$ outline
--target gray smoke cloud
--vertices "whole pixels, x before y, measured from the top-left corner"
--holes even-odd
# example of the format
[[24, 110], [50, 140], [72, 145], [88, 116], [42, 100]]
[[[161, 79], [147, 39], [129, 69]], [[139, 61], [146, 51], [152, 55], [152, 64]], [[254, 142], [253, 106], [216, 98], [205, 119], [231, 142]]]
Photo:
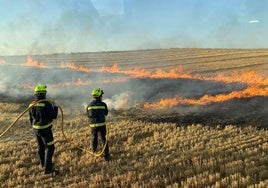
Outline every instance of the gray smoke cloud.
[[[190, 99], [199, 99], [206, 95], [214, 96], [220, 94], [227, 94], [247, 88], [247, 84], [237, 83], [227, 83], [211, 81], [199, 79], [144, 78], [140, 77], [136, 78], [131, 78], [127, 75], [120, 73], [92, 71], [88, 72], [77, 71], [66, 67], [62, 67], [62, 64], [67, 64], [72, 59], [77, 67], [80, 63], [85, 67], [100, 69], [100, 65], [93, 60], [94, 63], [87, 62], [81, 57], [87, 57], [87, 54], [57, 54], [59, 55], [39, 56], [34, 56], [31, 61], [40, 65], [44, 63], [44, 68], [28, 66], [26, 64], [29, 60], [27, 56], [11, 56], [1, 57], [0, 64], [0, 100], [6, 102], [15, 102], [28, 104], [35, 99], [33, 92], [35, 85], [39, 83], [46, 84], [48, 89], [47, 98], [55, 100], [63, 107], [66, 112], [71, 114], [75, 112], [84, 113], [86, 105], [92, 100], [91, 93], [92, 89], [96, 88], [100, 88], [104, 90], [104, 99], [112, 113], [116, 111], [124, 111], [124, 115], [130, 113], [128, 117], [136, 117], [146, 121], [164, 121], [180, 123], [182, 124], [191, 122], [195, 123], [214, 124], [242, 123], [247, 124], [257, 122], [257, 124], [262, 126], [267, 123], [267, 97], [256, 97], [247, 99], [234, 99], [224, 102], [201, 105], [179, 104], [172, 107], [167, 107], [162, 109], [161, 113], [152, 111], [152, 109], [146, 109], [142, 107], [144, 103], [150, 104], [157, 103], [163, 99], [173, 98], [176, 97]], [[94, 58], [97, 53], [93, 53], [90, 57]]]
[[[16, 57], [6, 57], [0, 65], [0, 73], [2, 78], [0, 84], [1, 92], [1, 96], [11, 97], [18, 99], [28, 98], [33, 95], [34, 86], [40, 83], [48, 85], [48, 95], [54, 98], [61, 99], [66, 103], [74, 103], [80, 105], [84, 105], [84, 102], [91, 99], [90, 93], [93, 88], [103, 88], [105, 93], [104, 97], [111, 107], [115, 109], [135, 107], [136, 104], [142, 104], [146, 102], [151, 103], [156, 102], [164, 98], [172, 98], [179, 95], [182, 98], [199, 98], [206, 94], [213, 95], [220, 93], [227, 93], [236, 90], [244, 89], [245, 85], [236, 83], [228, 84], [206, 81], [190, 79], [172, 79], [132, 78], [127, 75], [121, 73], [103, 72], [84, 72], [61, 66], [68, 63], [63, 61], [64, 55], [60, 58], [55, 56], [53, 63], [49, 63], [49, 59], [54, 57], [52, 56], [46, 56], [48, 60], [43, 62], [41, 60], [37, 61], [34, 57], [32, 61], [38, 65], [42, 65], [45, 67], [38, 67], [30, 66], [26, 63], [30, 60], [25, 56], [20, 56]], [[80, 59], [76, 59], [75, 67], [79, 67], [77, 64]], [[90, 68], [90, 64], [84, 64], [84, 67], [89, 66]], [[120, 81], [120, 79], [125, 79], [125, 81]], [[100, 67], [96, 69], [100, 71]]]
[[[124, 75], [104, 73], [83, 73], [61, 68], [60, 63], [65, 61], [64, 54], [87, 52], [165, 48], [266, 48], [268, 39], [267, 30], [267, 1], [258, 2], [251, 0], [204, 1], [188, 0], [177, 1], [155, 0], [122, 0], [109, 4], [108, 0], [83, 0], [79, 1], [73, 0], [50, 0], [46, 1], [36, 0], [20, 0], [16, 1], [0, 0], [0, 74], [1, 78], [0, 85], [0, 98], [5, 100], [10, 98], [27, 102], [33, 98], [33, 88], [24, 88], [25, 84], [32, 87], [40, 82], [48, 85], [48, 97], [55, 98], [71, 108], [77, 106], [82, 107], [91, 99], [90, 90], [96, 87], [105, 88], [105, 99], [113, 109], [131, 108], [140, 103], [158, 101], [164, 98], [178, 96], [191, 98], [197, 98], [207, 94], [215, 95], [221, 93], [243, 89], [245, 85], [237, 84], [225, 84], [196, 80], [179, 79], [175, 80], [169, 79], [132, 79], [126, 82], [107, 84], [106, 79], [111, 80]], [[25, 66], [27, 55], [52, 54], [63, 53], [59, 59], [44, 58], [39, 60], [44, 62], [48, 67], [44, 69]], [[106, 61], [97, 58], [93, 59], [87, 58], [87, 62], [97, 65], [99, 61]], [[189, 107], [190, 111], [199, 111], [201, 107]], [[84, 85], [76, 85], [79, 81], [88, 83]], [[108, 6], [102, 7], [105, 3]], [[185, 112], [184, 107], [181, 112]]]
[[[184, 0], [180, 1], [172, 0], [167, 3], [165, 0], [149, 0], [145, 1], [141, 0], [83, 0], [79, 1], [73, 0], [60, 0], [56, 1], [52, 0], [45, 1], [37, 0], [21, 0], [15, 1], [1, 0], [0, 15], [0, 55], [11, 55], [44, 54], [100, 51], [134, 50], [139, 49], [172, 48], [265, 48], [268, 40], [266, 33], [268, 28], [267, 19], [267, 1], [257, 2], [252, 0], [226, 1], [208, 1]], [[252, 20], [257, 20], [260, 22], [253, 24], [248, 22]]]

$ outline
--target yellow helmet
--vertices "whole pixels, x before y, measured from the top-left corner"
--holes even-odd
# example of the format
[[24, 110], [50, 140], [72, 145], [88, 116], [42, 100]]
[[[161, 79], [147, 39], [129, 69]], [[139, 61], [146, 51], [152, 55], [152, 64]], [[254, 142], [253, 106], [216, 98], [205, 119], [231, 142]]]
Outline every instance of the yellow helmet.
[[98, 97], [102, 96], [103, 93], [104, 95], [103, 89], [102, 91], [99, 87], [98, 89], [93, 89], [91, 95], [94, 97]]
[[35, 87], [34, 91], [35, 95], [37, 93], [46, 93], [47, 92], [46, 87], [47, 89], [46, 85], [39, 84]]

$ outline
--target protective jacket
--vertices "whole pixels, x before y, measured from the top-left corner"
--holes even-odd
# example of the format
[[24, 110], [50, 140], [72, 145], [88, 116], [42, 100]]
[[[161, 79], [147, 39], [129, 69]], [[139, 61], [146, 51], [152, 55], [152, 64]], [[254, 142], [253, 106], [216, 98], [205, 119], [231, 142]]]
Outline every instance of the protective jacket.
[[48, 101], [44, 101], [34, 104], [37, 101], [33, 101], [30, 105], [30, 106], [34, 105], [30, 110], [29, 112], [30, 122], [34, 129], [42, 129], [51, 128], [53, 119], [56, 119], [58, 114], [58, 107], [54, 106]]
[[[41, 166], [45, 168], [45, 174], [50, 173], [53, 171], [52, 159], [55, 147], [54, 142], [52, 130], [52, 123], [53, 119], [56, 119], [58, 114], [58, 107], [53, 105], [53, 104], [48, 101], [43, 101], [36, 103], [36, 100], [29, 105], [32, 107], [29, 111], [29, 116], [31, 125], [33, 126], [33, 130], [35, 134], [37, 140], [38, 146], [38, 152], [40, 160]], [[38, 100], [45, 99], [43, 98], [38, 98]]]
[[89, 118], [90, 127], [97, 127], [104, 126], [105, 124], [105, 116], [108, 115], [108, 109], [106, 103], [103, 102], [99, 99], [95, 99], [91, 102], [90, 102], [86, 109], [88, 118]]

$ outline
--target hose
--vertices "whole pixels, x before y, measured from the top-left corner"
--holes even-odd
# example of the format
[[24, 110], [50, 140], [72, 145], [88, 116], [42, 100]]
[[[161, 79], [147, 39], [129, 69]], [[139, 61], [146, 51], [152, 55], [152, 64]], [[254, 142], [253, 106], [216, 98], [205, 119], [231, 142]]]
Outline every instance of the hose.
[[[60, 109], [61, 115], [61, 128], [62, 134], [66, 142], [67, 142], [74, 147], [78, 149], [91, 154], [97, 157], [99, 157], [103, 154], [108, 142], [108, 128], [107, 123], [105, 124], [106, 128], [106, 140], [102, 149], [100, 152], [95, 153], [78, 146], [75, 146], [71, 141], [66, 135], [64, 131], [64, 116], [63, 111], [61, 107], [62, 106], [58, 106], [59, 111]], [[27, 112], [36, 104], [40, 102], [49, 101], [47, 102], [53, 103], [53, 101], [48, 99], [44, 99], [36, 101], [33, 103], [20, 114], [9, 126], [9, 127], [0, 134], [0, 138], [6, 134], [17, 122], [23, 115]]]

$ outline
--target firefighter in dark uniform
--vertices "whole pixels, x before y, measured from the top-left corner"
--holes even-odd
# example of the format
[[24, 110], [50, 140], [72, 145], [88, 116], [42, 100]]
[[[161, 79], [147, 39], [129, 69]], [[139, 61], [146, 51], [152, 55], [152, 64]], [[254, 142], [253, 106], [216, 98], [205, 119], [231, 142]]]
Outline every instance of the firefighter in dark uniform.
[[[105, 93], [99, 87], [98, 89], [94, 89], [91, 94], [94, 99], [89, 103], [86, 109], [87, 115], [89, 119], [89, 124], [91, 128], [91, 141], [92, 151], [96, 153], [98, 142], [98, 134], [100, 133], [101, 138], [103, 145], [105, 145], [106, 139], [106, 132], [107, 134], [106, 126], [106, 122], [105, 118], [108, 114], [108, 109], [106, 103], [102, 101], [102, 95]], [[106, 161], [110, 161], [109, 147], [107, 143], [106, 146], [104, 150], [104, 158]]]
[[29, 111], [30, 122], [33, 128], [34, 133], [36, 137], [38, 145], [38, 153], [40, 160], [41, 166], [44, 167], [44, 172], [45, 174], [58, 173], [58, 171], [53, 168], [52, 161], [53, 156], [55, 148], [52, 130], [52, 123], [53, 119], [56, 119], [58, 114], [58, 107], [56, 103], [52, 103], [48, 101], [43, 101], [37, 102], [37, 101], [46, 99], [46, 95], [47, 91], [45, 85], [40, 84], [35, 87], [34, 92], [35, 97], [36, 95], [36, 100], [31, 103], [30, 106], [32, 106]]

